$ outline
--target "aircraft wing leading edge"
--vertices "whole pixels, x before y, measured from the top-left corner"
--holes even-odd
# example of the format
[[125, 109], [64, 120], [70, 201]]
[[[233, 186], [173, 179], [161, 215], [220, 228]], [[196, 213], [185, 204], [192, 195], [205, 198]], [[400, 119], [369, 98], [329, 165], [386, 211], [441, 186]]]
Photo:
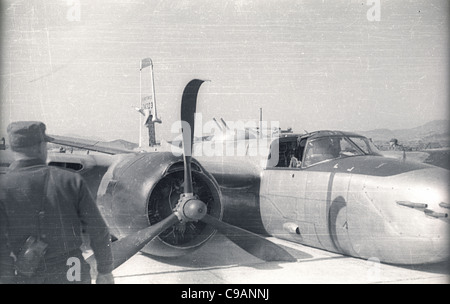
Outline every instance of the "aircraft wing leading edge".
[[109, 154], [115, 155], [116, 154], [123, 154], [134, 153], [134, 150], [119, 146], [112, 142], [105, 142], [76, 138], [71, 137], [59, 136], [49, 135], [53, 138], [52, 143], [71, 147], [93, 151]]

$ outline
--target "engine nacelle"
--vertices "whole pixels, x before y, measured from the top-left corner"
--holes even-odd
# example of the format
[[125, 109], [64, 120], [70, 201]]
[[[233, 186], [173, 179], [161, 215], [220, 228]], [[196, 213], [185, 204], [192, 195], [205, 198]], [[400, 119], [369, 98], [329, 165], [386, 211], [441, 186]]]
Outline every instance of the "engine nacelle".
[[[154, 224], [170, 215], [177, 204], [181, 193], [183, 193], [184, 173], [183, 158], [174, 156], [171, 152], [159, 152], [128, 155], [122, 157], [108, 169], [99, 187], [97, 201], [101, 212], [110, 229], [112, 235], [118, 239]], [[174, 257], [183, 255], [193, 252], [206, 243], [215, 234], [216, 230], [202, 222], [189, 222], [177, 224], [162, 233], [144, 248], [143, 252], [156, 256], [167, 257]], [[221, 195], [218, 184], [212, 176], [194, 159], [192, 163], [192, 175], [194, 192], [206, 205], [208, 214], [217, 218], [222, 219]]]

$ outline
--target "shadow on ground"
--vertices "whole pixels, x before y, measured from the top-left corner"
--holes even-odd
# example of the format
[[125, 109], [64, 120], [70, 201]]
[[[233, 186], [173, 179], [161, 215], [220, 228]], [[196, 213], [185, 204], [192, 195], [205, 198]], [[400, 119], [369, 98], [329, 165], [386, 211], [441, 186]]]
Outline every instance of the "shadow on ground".
[[[278, 268], [278, 264], [288, 262], [265, 262], [251, 255], [233, 243], [224, 236], [219, 234], [216, 235], [216, 236], [201, 248], [195, 252], [187, 255], [175, 258], [162, 257], [158, 257], [142, 253], [142, 254], [159, 262], [182, 267], [198, 268], [231, 266], [238, 265], [252, 267], [261, 267], [261, 264], [268, 264], [264, 267], [273, 267]], [[278, 244], [296, 259], [298, 260], [311, 259], [313, 256], [302, 251]], [[219, 255], [218, 252], [223, 253]]]

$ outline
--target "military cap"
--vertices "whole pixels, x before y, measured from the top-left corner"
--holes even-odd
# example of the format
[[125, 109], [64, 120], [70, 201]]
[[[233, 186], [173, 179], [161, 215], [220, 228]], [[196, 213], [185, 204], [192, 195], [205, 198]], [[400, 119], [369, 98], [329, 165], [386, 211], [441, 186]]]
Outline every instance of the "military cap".
[[36, 121], [18, 121], [12, 123], [7, 127], [7, 131], [9, 136], [9, 142], [11, 149], [20, 148], [24, 148], [35, 145], [39, 144], [42, 142], [50, 142], [54, 139], [45, 134], [46, 127], [44, 123]]

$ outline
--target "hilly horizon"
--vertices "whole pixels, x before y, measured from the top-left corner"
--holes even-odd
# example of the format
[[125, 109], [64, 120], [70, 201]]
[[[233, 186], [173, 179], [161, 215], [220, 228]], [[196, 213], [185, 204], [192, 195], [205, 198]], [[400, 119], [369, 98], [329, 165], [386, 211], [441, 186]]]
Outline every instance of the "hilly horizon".
[[435, 146], [446, 147], [450, 146], [450, 133], [449, 128], [450, 124], [450, 120], [433, 120], [423, 125], [407, 129], [406, 128], [393, 130], [387, 129], [378, 129], [366, 131], [359, 131], [358, 133], [372, 139], [374, 143], [381, 145], [386, 144], [392, 139], [396, 139], [403, 145], [416, 147], [422, 145], [432, 144]]
[[[372, 139], [375, 144], [380, 145], [388, 144], [390, 140], [394, 138], [398, 140], [400, 144], [416, 146], [420, 143], [425, 145], [433, 143], [435, 146], [446, 147], [450, 146], [450, 133], [449, 128], [450, 124], [450, 120], [434, 120], [417, 127], [392, 130], [387, 128], [370, 130], [368, 131], [354, 131], [357, 133]], [[106, 141], [96, 136], [85, 136], [87, 135], [80, 136], [73, 133], [62, 135], [65, 136], [85, 139], [99, 141], [113, 145], [118, 145], [127, 148], [133, 148], [137, 147], [137, 143], [132, 142], [121, 139], [118, 139], [110, 141]]]

